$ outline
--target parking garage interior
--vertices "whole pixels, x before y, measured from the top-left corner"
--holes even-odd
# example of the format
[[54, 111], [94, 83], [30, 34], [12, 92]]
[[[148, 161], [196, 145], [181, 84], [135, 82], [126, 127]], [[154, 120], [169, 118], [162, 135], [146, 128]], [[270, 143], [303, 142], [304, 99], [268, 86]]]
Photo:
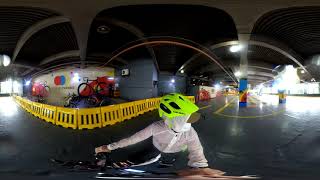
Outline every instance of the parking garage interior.
[[[319, 137], [320, 95], [320, 34], [320, 2], [309, 0], [301, 2], [287, 0], [281, 1], [157, 1], [67, 1], [13, 1], [0, 1], [0, 177], [4, 179], [40, 178], [45, 179], [92, 179], [97, 178], [97, 171], [76, 171], [53, 163], [52, 159], [67, 161], [92, 161], [96, 147], [115, 142], [128, 137], [157, 121], [162, 121], [158, 111], [161, 97], [171, 93], [180, 93], [199, 106], [200, 120], [192, 125], [197, 132], [210, 168], [225, 171], [229, 176], [255, 175], [265, 179], [319, 179], [320, 149]], [[112, 158], [118, 161], [153, 157], [157, 152], [150, 138], [136, 144], [111, 152]], [[149, 178], [164, 178], [161, 173], [187, 169], [188, 152], [183, 150], [166, 156], [176, 159], [172, 166], [165, 168], [153, 165], [135, 168], [139, 170], [158, 172]], [[74, 115], [70, 122], [64, 121], [58, 113]], [[84, 123], [84, 118], [92, 115], [100, 118]], [[119, 118], [108, 114], [120, 111]], [[134, 110], [126, 114], [124, 108]], [[47, 112], [53, 112], [49, 117]]]

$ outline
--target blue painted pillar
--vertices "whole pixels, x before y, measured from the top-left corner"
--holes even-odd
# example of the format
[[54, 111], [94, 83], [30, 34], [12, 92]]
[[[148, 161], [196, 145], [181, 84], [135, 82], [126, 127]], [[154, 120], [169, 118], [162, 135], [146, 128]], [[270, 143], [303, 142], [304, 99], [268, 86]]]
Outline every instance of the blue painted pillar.
[[247, 105], [247, 88], [248, 84], [247, 79], [243, 78], [241, 80], [240, 78], [239, 89], [239, 106], [242, 107], [246, 107]]
[[239, 107], [246, 107], [247, 105], [247, 95], [248, 83], [247, 79], [248, 73], [248, 60], [247, 56], [248, 50], [248, 46], [250, 38], [250, 34], [238, 34], [240, 46], [242, 47], [240, 53], [240, 72], [241, 74], [239, 78]]
[[281, 104], [287, 103], [286, 102], [286, 97], [285, 90], [278, 90], [279, 102]]

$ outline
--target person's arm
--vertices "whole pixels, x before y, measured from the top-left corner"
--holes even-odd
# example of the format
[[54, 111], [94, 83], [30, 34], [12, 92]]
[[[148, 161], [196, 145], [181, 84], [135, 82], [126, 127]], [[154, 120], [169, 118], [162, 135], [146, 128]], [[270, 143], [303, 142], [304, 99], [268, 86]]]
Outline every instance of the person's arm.
[[144, 140], [145, 140], [153, 135], [153, 124], [150, 125], [144, 129], [136, 133], [128, 138], [123, 139], [117, 142], [107, 145], [108, 149], [112, 151], [113, 150], [135, 144]]
[[208, 167], [208, 162], [205, 157], [203, 152], [203, 148], [200, 141], [196, 131], [195, 131], [193, 127], [192, 127], [190, 131], [190, 136], [187, 145], [189, 154], [188, 159], [189, 159], [188, 164], [188, 166], [198, 168]]

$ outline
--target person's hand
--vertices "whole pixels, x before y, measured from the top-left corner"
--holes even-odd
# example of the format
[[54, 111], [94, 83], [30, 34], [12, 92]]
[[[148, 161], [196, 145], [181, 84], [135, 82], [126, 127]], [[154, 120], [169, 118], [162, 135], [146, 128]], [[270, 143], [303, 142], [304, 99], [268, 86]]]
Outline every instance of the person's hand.
[[107, 145], [103, 145], [99, 147], [97, 147], [96, 146], [95, 151], [96, 155], [98, 153], [107, 152], [105, 153], [109, 153], [112, 151], [110, 150], [109, 150]]
[[216, 169], [206, 168], [194, 168], [190, 169], [186, 169], [178, 171], [177, 174], [180, 176], [186, 177], [187, 176], [204, 176], [217, 177], [221, 176], [226, 173], [224, 172]]

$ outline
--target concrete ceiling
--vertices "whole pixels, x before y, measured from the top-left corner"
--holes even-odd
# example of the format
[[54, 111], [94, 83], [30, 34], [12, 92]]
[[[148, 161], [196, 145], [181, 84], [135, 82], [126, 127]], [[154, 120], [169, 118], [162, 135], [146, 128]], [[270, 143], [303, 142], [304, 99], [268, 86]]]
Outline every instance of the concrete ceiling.
[[[11, 75], [21, 76], [34, 74], [42, 68], [43, 72], [64, 65], [76, 64], [82, 67], [92, 64], [103, 64], [106, 59], [110, 58], [115, 51], [133, 41], [143, 38], [158, 36], [169, 36], [183, 38], [212, 50], [214, 57], [229, 71], [233, 73], [239, 66], [239, 55], [228, 52], [228, 45], [212, 49], [210, 47], [224, 42], [237, 41], [239, 34], [251, 34], [250, 40], [265, 43], [271, 46], [251, 44], [248, 50], [249, 71], [265, 71], [266, 74], [250, 73], [250, 79], [260, 82], [265, 79], [270, 79], [271, 69], [278, 65], [291, 64], [298, 66], [304, 65], [310, 68], [313, 77], [320, 78], [318, 68], [308, 65], [306, 60], [320, 52], [320, 37], [317, 32], [320, 26], [320, 1], [315, 0], [299, 1], [281, 0], [262, 1], [210, 0], [197, 1], [185, 0], [174, 2], [168, 0], [126, 1], [111, 0], [107, 1], [62, 1], [44, 0], [40, 1], [20, 0], [0, 1], [0, 26], [5, 28], [0, 29], [0, 51], [12, 57], [14, 64], [11, 68], [16, 73], [1, 73], [1, 78]], [[160, 71], [176, 72], [197, 53], [189, 49], [173, 46], [146, 46], [137, 53], [128, 53], [123, 59], [129, 58], [149, 57], [153, 59]], [[202, 56], [192, 59], [186, 71], [192, 76], [204, 73], [214, 80], [215, 76], [220, 78], [224, 71], [215, 68], [215, 64]], [[120, 66], [124, 63], [116, 60], [108, 65], [115, 66]], [[107, 33], [99, 31], [106, 26]], [[213, 68], [202, 68], [208, 65]], [[230, 81], [227, 75], [225, 80]], [[261, 68], [250, 68], [252, 66]]]

